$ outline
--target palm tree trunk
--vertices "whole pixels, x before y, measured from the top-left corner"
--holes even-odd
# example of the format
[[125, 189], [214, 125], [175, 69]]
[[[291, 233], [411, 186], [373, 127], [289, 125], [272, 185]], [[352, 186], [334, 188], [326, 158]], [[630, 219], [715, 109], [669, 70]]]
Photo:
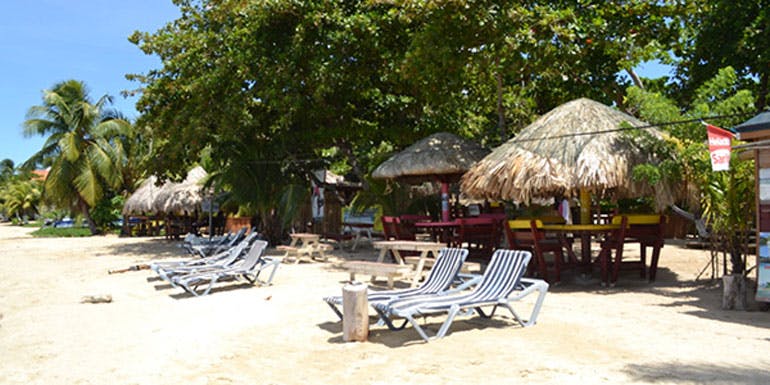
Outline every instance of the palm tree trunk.
[[93, 219], [90, 214], [90, 209], [88, 205], [85, 200], [78, 196], [78, 207], [80, 211], [87, 223], [90, 231], [93, 236], [99, 233], [99, 231]]

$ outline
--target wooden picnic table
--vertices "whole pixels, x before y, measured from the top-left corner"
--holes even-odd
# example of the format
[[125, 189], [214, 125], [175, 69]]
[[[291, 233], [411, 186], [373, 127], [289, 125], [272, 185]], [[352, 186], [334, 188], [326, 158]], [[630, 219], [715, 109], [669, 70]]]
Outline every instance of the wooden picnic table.
[[416, 286], [422, 274], [422, 271], [425, 266], [428, 259], [428, 255], [432, 253], [434, 258], [438, 257], [439, 250], [446, 245], [442, 243], [417, 241], [404, 241], [397, 240], [393, 241], [377, 241], [373, 242], [373, 247], [380, 250], [377, 262], [382, 264], [388, 252], [392, 253], [398, 264], [403, 265], [406, 263], [400, 252], [405, 251], [414, 251], [421, 252], [415, 268], [411, 286]]
[[295, 263], [299, 263], [301, 256], [307, 256], [312, 260], [314, 255], [317, 254], [321, 260], [325, 261], [326, 259], [325, 251], [330, 250], [331, 246], [320, 242], [320, 235], [311, 233], [290, 233], [291, 240], [289, 246], [278, 246], [277, 249], [285, 251], [284, 259], [293, 257], [295, 259]]
[[[562, 240], [565, 234], [576, 234], [580, 235], [581, 243], [581, 263], [585, 266], [591, 265], [591, 238], [596, 236], [605, 235], [621, 227], [617, 224], [543, 224], [542, 229], [547, 232], [553, 232], [558, 233]], [[574, 253], [568, 246], [567, 250], [571, 258], [576, 258]]]
[[372, 231], [374, 226], [373, 223], [355, 222], [342, 222], [343, 231], [349, 231], [355, 234], [351, 248], [351, 251], [355, 251], [361, 238], [366, 237], [371, 243], [373, 240], [372, 235]]
[[456, 220], [449, 221], [423, 221], [414, 223], [414, 227], [429, 232], [433, 241], [438, 241], [444, 243], [448, 246], [451, 246], [455, 230], [460, 226], [460, 222]]

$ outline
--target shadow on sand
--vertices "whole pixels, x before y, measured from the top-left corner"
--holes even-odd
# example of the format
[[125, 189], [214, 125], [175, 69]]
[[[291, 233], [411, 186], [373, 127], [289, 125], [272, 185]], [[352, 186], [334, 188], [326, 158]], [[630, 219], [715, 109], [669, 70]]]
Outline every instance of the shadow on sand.
[[628, 365], [622, 370], [636, 381], [647, 383], [655, 383], [662, 382], [675, 384], [680, 383], [692, 383], [693, 379], [708, 379], [705, 383], [712, 384], [738, 385], [743, 384], [770, 384], [770, 373], [765, 368], [708, 363], [699, 365], [676, 363], [665, 363], [648, 365], [632, 364]]

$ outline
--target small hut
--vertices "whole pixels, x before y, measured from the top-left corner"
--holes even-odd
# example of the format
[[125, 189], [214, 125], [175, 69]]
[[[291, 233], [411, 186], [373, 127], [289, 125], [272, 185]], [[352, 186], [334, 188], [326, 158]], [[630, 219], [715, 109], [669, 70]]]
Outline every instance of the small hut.
[[[149, 176], [136, 191], [126, 200], [122, 212], [124, 216], [137, 216], [130, 223], [140, 228], [154, 228], [160, 226], [159, 221], [151, 216], [165, 217], [166, 236], [175, 236], [190, 231], [194, 231], [194, 225], [203, 199], [200, 182], [208, 175], [202, 167], [197, 167], [189, 171], [184, 181], [178, 183], [167, 181], [161, 186], [157, 186], [157, 176]], [[149, 231], [150, 234], [157, 234], [158, 231]]]
[[393, 179], [409, 183], [421, 183], [427, 181], [439, 181], [442, 185], [442, 220], [449, 221], [448, 184], [457, 182], [464, 173], [476, 162], [484, 157], [489, 151], [485, 149], [476, 143], [446, 132], [440, 132], [429, 136], [418, 141], [393, 156], [378, 166], [372, 173], [372, 178]]

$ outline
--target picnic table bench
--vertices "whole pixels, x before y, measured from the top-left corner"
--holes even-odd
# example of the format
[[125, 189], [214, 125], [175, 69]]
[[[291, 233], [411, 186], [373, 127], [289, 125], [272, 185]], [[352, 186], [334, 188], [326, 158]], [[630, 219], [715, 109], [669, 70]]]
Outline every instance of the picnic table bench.
[[403, 276], [411, 274], [413, 271], [413, 265], [407, 265], [367, 261], [350, 261], [343, 264], [342, 267], [349, 272], [351, 281], [355, 281], [355, 274], [364, 274], [372, 276], [383, 276], [387, 278], [387, 287], [392, 290], [394, 279]]
[[325, 252], [333, 250], [333, 246], [326, 244], [320, 242], [320, 235], [307, 233], [294, 233], [290, 235], [292, 239], [289, 245], [280, 245], [275, 248], [285, 252], [284, 259], [293, 260], [296, 265], [303, 257], [307, 257], [312, 261], [317, 257], [322, 261], [326, 261], [327, 259]]

